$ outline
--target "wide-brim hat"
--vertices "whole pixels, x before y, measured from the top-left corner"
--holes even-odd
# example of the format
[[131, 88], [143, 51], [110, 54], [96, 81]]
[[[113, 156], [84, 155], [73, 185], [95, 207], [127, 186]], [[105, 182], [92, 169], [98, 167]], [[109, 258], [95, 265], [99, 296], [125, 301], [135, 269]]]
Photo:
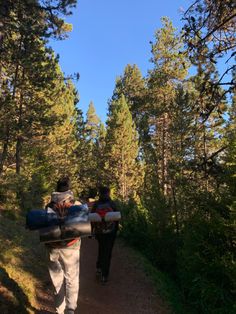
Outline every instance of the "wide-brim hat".
[[72, 201], [74, 200], [74, 196], [72, 191], [70, 190], [63, 192], [53, 192], [51, 195], [51, 201], [55, 203], [68, 202]]

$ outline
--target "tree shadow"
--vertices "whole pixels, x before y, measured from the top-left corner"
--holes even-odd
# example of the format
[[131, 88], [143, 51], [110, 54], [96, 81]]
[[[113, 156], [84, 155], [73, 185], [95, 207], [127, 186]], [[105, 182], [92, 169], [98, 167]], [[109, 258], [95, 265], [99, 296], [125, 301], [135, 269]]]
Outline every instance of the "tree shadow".
[[[0, 223], [0, 239], [4, 242], [8, 243], [8, 245], [0, 245], [0, 260], [3, 265], [6, 265], [6, 270], [0, 267], [0, 280], [14, 296], [17, 300], [21, 300], [21, 307], [16, 310], [8, 312], [12, 314], [15, 313], [19, 314], [23, 313], [27, 313], [26, 308], [32, 309], [36, 313], [54, 313], [50, 312], [53, 302], [51, 284], [47, 268], [46, 255], [44, 247], [40, 244], [38, 235], [33, 232], [25, 230], [24, 224], [24, 220], [16, 221], [12, 221], [4, 217]], [[35, 301], [46, 310], [40, 311], [32, 307], [30, 297], [26, 295], [26, 294], [15, 280], [9, 277], [8, 272], [7, 264], [11, 262], [12, 259], [13, 263], [10, 268], [14, 268], [14, 261], [16, 261], [16, 274], [21, 271], [27, 273], [29, 277], [35, 278], [39, 285], [35, 287], [36, 294]], [[8, 310], [0, 312], [5, 314]], [[9, 303], [9, 308], [13, 307]], [[29, 286], [34, 284], [30, 282]]]
[[40, 292], [38, 290], [37, 293], [36, 299], [38, 304], [40, 305], [41, 309], [38, 310], [34, 313], [39, 314], [50, 314], [55, 313], [53, 310], [53, 303], [54, 305], [53, 296], [53, 289], [51, 281], [48, 275], [48, 281], [46, 277], [43, 282], [43, 285]]
[[19, 285], [14, 280], [10, 278], [6, 271], [2, 268], [0, 266], [0, 277], [1, 283], [15, 298], [15, 299], [19, 301], [18, 304], [14, 304], [14, 302], [11, 302], [9, 298], [8, 298], [3, 294], [0, 295], [0, 301], [2, 301], [1, 304], [4, 304], [6, 308], [4, 311], [4, 314], [13, 313], [23, 314], [27, 314], [29, 313], [27, 309], [34, 311], [36, 310], [30, 303], [27, 296], [26, 295]]

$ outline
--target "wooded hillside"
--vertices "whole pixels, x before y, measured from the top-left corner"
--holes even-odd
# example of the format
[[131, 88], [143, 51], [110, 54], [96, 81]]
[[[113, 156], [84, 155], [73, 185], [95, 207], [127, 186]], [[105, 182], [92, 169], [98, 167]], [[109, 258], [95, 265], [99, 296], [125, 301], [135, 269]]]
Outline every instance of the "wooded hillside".
[[[156, 30], [154, 40], [150, 43], [152, 54], [148, 75], [144, 77], [136, 64], [128, 64], [116, 80], [113, 94], [109, 96], [107, 120], [105, 126], [97, 115], [94, 104], [90, 103], [86, 118], [78, 108], [79, 96], [73, 83], [74, 77], [65, 78], [60, 68], [58, 58], [48, 44], [50, 38], [64, 39], [71, 28], [63, 19], [76, 4], [76, 0], [54, 1], [26, 0], [21, 1], [0, 0], [0, 209], [10, 217], [23, 216], [28, 209], [43, 207], [59, 176], [66, 174], [71, 177], [74, 192], [79, 197], [87, 195], [91, 189], [97, 189], [101, 184], [110, 186], [114, 197], [123, 210], [123, 221], [121, 235], [131, 244], [143, 252], [157, 268], [170, 274], [178, 284], [186, 302], [192, 306], [192, 313], [235, 313], [236, 270], [235, 263], [235, 225], [236, 203], [235, 195], [236, 153], [235, 115], [236, 111], [235, 84], [235, 48], [236, 44], [235, 29], [236, 8], [233, 0], [196, 0], [183, 15], [184, 27], [179, 33], [168, 18], [162, 18], [162, 28]], [[195, 75], [188, 75], [190, 67], [195, 69]], [[223, 68], [218, 66], [223, 59]]]

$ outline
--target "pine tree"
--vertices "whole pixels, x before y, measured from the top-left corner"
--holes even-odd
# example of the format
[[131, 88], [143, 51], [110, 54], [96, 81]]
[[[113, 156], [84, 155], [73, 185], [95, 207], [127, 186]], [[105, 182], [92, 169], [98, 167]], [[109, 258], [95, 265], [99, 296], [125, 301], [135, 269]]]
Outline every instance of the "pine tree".
[[[70, 30], [70, 26], [64, 22], [62, 14], [70, 14], [69, 10], [74, 6], [75, 0], [61, 1], [48, 1], [44, 3], [33, 0], [16, 1], [4, 0], [0, 4], [0, 51], [1, 55], [0, 62], [0, 92], [1, 110], [0, 117], [3, 122], [0, 127], [0, 175], [4, 176], [3, 181], [11, 183], [19, 197], [22, 198], [34, 172], [33, 167], [39, 169], [35, 162], [43, 156], [44, 139], [54, 127], [56, 120], [52, 113], [52, 108], [56, 102], [52, 98], [55, 92], [55, 84], [63, 78], [61, 74], [57, 77], [58, 73], [57, 68], [58, 58], [54, 56], [52, 49], [46, 45], [49, 37], [52, 36], [60, 39], [66, 36], [66, 32]], [[13, 166], [17, 175], [13, 175]]]
[[78, 146], [77, 154], [78, 158], [78, 162], [80, 166], [78, 168], [78, 179], [82, 184], [83, 189], [83, 193], [88, 194], [89, 190], [98, 188], [101, 183], [101, 178], [100, 171], [101, 173], [100, 162], [100, 149], [98, 144], [100, 136], [100, 126], [101, 122], [97, 115], [93, 102], [90, 102], [89, 107], [87, 113], [87, 117], [85, 122], [83, 122], [83, 127], [79, 133], [82, 136], [79, 140], [80, 144]]
[[109, 117], [107, 123], [107, 131], [105, 153], [106, 160], [105, 169], [107, 180], [107, 182], [113, 186], [115, 190], [115, 194], [124, 200], [127, 201], [130, 196], [134, 195], [135, 189], [136, 191], [138, 181], [140, 181], [137, 161], [138, 151], [138, 140], [137, 135], [130, 111], [124, 95], [121, 95], [121, 97], [110, 104], [109, 113]]
[[121, 97], [122, 93], [124, 95], [127, 101], [135, 123], [137, 125], [139, 120], [138, 116], [142, 113], [143, 107], [143, 99], [145, 95], [145, 81], [142, 76], [141, 72], [136, 64], [132, 65], [128, 64], [124, 70], [124, 74], [117, 78], [115, 88], [113, 93], [112, 100], [116, 100]]
[[122, 93], [124, 95], [127, 101], [129, 108], [131, 112], [134, 123], [139, 134], [139, 147], [141, 152], [139, 156], [144, 155], [145, 147], [148, 141], [148, 129], [146, 105], [147, 101], [146, 99], [147, 97], [146, 80], [143, 78], [140, 70], [136, 64], [132, 65], [128, 64], [125, 68], [123, 74], [116, 79], [115, 87], [113, 93], [112, 100], [116, 100], [121, 97]]
[[233, 92], [235, 85], [235, 77], [230, 78], [230, 76], [236, 67], [234, 63], [236, 39], [235, 34], [236, 27], [235, 26], [235, 4], [233, 0], [226, 0], [223, 2], [219, 0], [214, 0], [210, 1], [204, 0], [198, 0], [193, 2], [191, 6], [185, 11], [183, 19], [185, 20], [185, 24], [183, 28], [183, 34], [191, 62], [200, 66], [203, 63], [214, 66], [216, 66], [223, 56], [227, 58], [227, 62], [223, 62], [219, 68], [221, 71], [220, 75], [214, 80], [208, 76], [208, 73], [202, 73], [202, 78], [204, 82], [201, 92], [201, 97], [208, 97], [218, 91], [220, 87], [224, 87], [225, 92], [217, 97], [213, 97], [211, 103], [208, 103], [205, 109], [205, 114], [207, 118], [213, 111], [221, 106], [222, 98], [224, 101], [224, 96]]
[[88, 135], [88, 138], [93, 141], [97, 138], [98, 134], [98, 131], [100, 120], [96, 113], [94, 105], [92, 101], [91, 101], [89, 105], [89, 107], [87, 113], [86, 127]]
[[56, 102], [53, 103], [52, 112], [53, 116], [56, 117], [56, 121], [49, 135], [45, 139], [47, 143], [47, 149], [45, 153], [49, 158], [49, 163], [53, 166], [54, 170], [54, 176], [58, 177], [62, 175], [71, 175], [71, 177], [75, 177], [75, 169], [76, 157], [75, 152], [77, 148], [78, 143], [76, 139], [76, 128], [77, 112], [75, 108], [76, 103], [75, 100], [75, 92], [74, 87], [71, 82], [64, 83], [63, 81], [59, 84], [57, 84], [57, 95]]
[[[22, 164], [22, 151], [24, 143], [27, 139], [35, 134], [29, 129], [30, 123], [34, 120], [33, 126], [46, 127], [48, 104], [42, 94], [47, 94], [46, 87], [49, 91], [54, 77], [57, 61], [53, 54], [52, 49], [45, 47], [49, 36], [54, 36], [61, 39], [69, 29], [60, 14], [70, 14], [69, 10], [75, 5], [75, 0], [59, 1], [49, 1], [44, 5], [35, 0], [16, 1], [8, 0], [3, 0], [0, 5], [0, 17], [1, 21], [0, 28], [1, 39], [0, 40], [1, 51], [0, 66], [0, 84], [3, 91], [1, 100], [4, 104], [4, 110], [1, 117], [4, 121], [2, 143], [2, 151], [0, 165], [0, 172], [2, 172], [4, 164], [9, 164], [6, 160], [6, 155], [15, 156], [15, 165], [16, 173], [20, 175]], [[12, 147], [14, 147], [15, 153], [12, 154]]]
[[166, 196], [170, 194], [170, 187], [169, 166], [172, 144], [169, 131], [172, 118], [172, 104], [175, 98], [177, 84], [183, 80], [187, 73], [187, 69], [188, 65], [184, 55], [181, 51], [183, 48], [183, 44], [180, 35], [177, 35], [172, 24], [167, 18], [163, 18], [163, 28], [159, 29], [155, 34], [156, 41], [152, 44], [152, 56], [151, 60], [154, 65], [153, 69], [149, 71], [148, 82], [148, 112], [149, 118], [148, 122], [149, 126], [149, 132], [152, 144], [155, 148], [155, 155], [154, 157], [157, 163], [157, 167], [159, 182], [163, 192]]
[[86, 125], [86, 121], [84, 121], [83, 114], [81, 110], [77, 109], [76, 133], [77, 146], [76, 153], [76, 165], [73, 165], [76, 167], [77, 179], [79, 187], [79, 191], [80, 193], [84, 192], [89, 189], [90, 183], [90, 177], [89, 166], [90, 166], [89, 162], [88, 157], [90, 153], [90, 146], [88, 142], [87, 136]]
[[99, 127], [98, 132], [98, 136], [95, 143], [94, 157], [96, 158], [97, 162], [97, 180], [96, 187], [98, 187], [105, 183], [105, 173], [104, 169], [105, 165], [105, 156], [106, 134], [106, 130], [105, 126], [101, 121]]

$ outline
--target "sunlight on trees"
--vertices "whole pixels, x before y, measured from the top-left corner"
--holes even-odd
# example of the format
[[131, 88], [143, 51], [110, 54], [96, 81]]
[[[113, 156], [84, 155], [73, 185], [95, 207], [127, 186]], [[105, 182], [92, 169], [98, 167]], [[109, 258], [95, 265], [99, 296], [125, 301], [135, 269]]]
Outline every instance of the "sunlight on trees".
[[[235, 265], [235, 213], [236, 209], [235, 188], [236, 171], [235, 84], [235, 20], [236, 14], [234, 0], [196, 0], [183, 15], [184, 27], [179, 34], [168, 17], [162, 18], [162, 27], [156, 30], [151, 47], [152, 54], [150, 67], [147, 76], [143, 77], [137, 65], [128, 64], [114, 83], [114, 90], [108, 103], [108, 116], [105, 126], [96, 113], [96, 105], [91, 100], [86, 118], [77, 107], [79, 97], [72, 80], [64, 77], [59, 65], [57, 57], [48, 45], [48, 38], [65, 39], [71, 28], [63, 19], [75, 5], [76, 0], [58, 1], [46, 1], [28, 0], [23, 1], [3, 0], [0, 5], [0, 207], [13, 216], [22, 215], [26, 210], [43, 206], [58, 177], [63, 174], [69, 174], [77, 197], [88, 194], [90, 189], [96, 189], [102, 184], [111, 186], [112, 192], [123, 212], [122, 236], [131, 244], [143, 252], [155, 266], [170, 274], [178, 284], [185, 300], [192, 308], [192, 313], [235, 313], [236, 270]], [[218, 63], [221, 58], [227, 59], [222, 73], [218, 73]], [[187, 74], [191, 66], [196, 70], [193, 76]]]

